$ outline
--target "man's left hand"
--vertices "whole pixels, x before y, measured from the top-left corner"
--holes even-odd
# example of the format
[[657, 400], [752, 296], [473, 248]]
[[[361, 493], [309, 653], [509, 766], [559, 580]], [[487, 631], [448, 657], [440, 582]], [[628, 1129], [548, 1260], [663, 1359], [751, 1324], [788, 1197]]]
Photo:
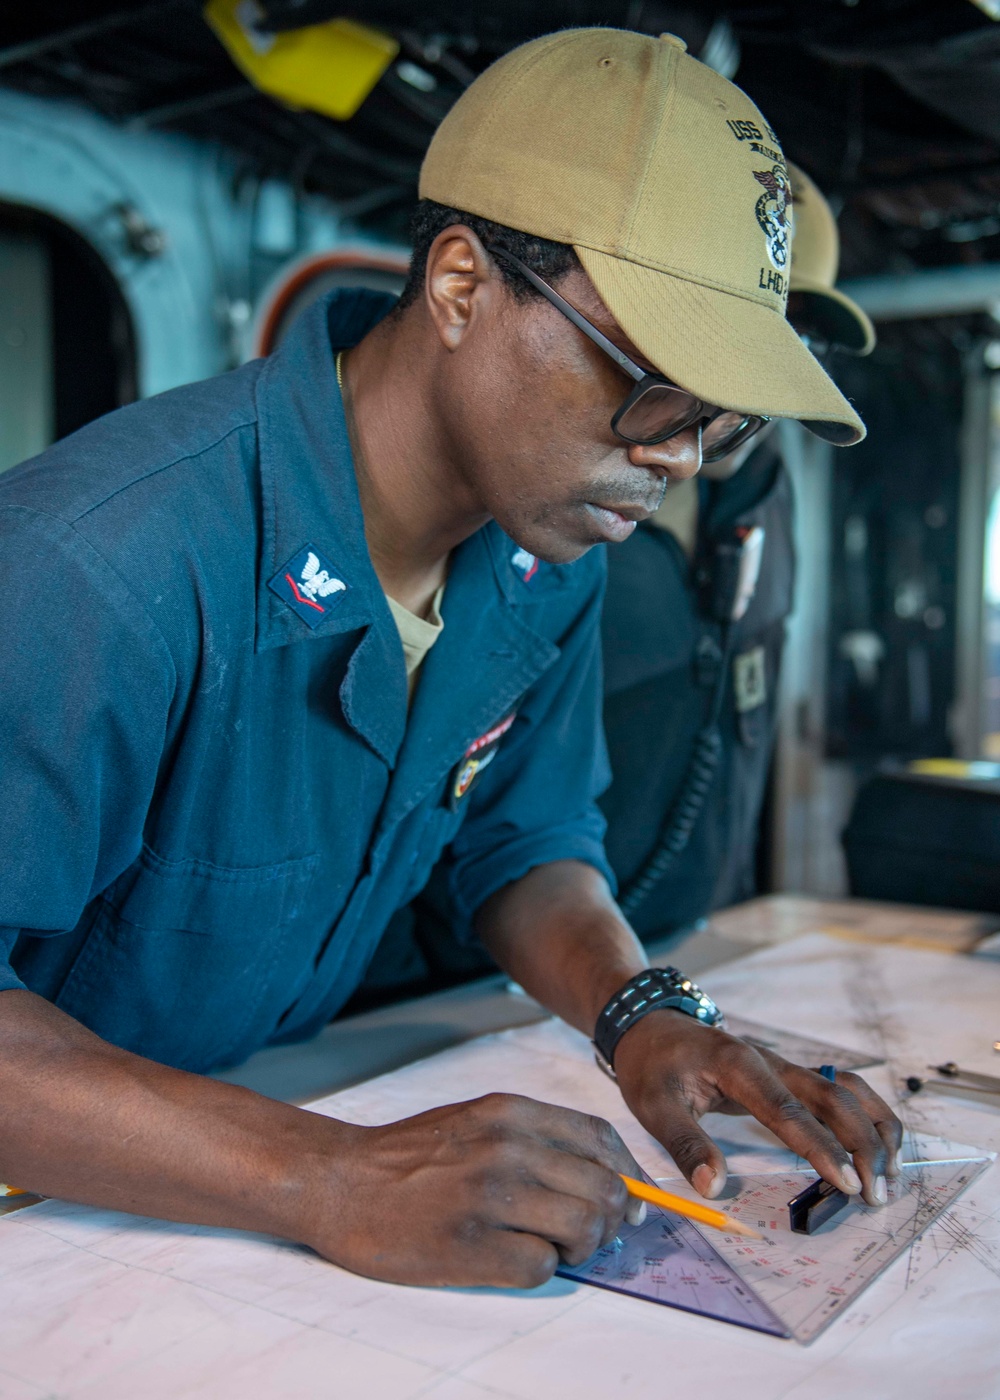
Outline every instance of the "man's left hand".
[[708, 1028], [680, 1012], [665, 1009], [648, 1014], [621, 1037], [615, 1052], [615, 1071], [626, 1103], [645, 1128], [665, 1146], [689, 1182], [705, 1197], [717, 1197], [726, 1182], [726, 1157], [697, 1122], [705, 1112], [753, 1115], [832, 1184], [874, 1206], [887, 1200], [886, 1177], [898, 1175], [902, 1126], [888, 1105], [856, 1074], [840, 1071], [834, 1084], [813, 1070], [796, 1065], [765, 1049], [758, 1049], [717, 1028]]
[[[819, 1074], [701, 1023], [675, 1009], [657, 1009], [639, 1020], [617, 1041], [613, 1066], [626, 1103], [645, 1128], [664, 1145], [695, 1189], [711, 1199], [723, 1190], [727, 1170], [724, 1155], [697, 1122], [706, 1111], [754, 1115], [831, 1183], [875, 1206], [887, 1200], [886, 1177], [898, 1174], [902, 1127], [890, 1108], [858, 1076], [843, 1071], [832, 1084]], [[645, 953], [614, 902], [604, 878], [588, 864], [567, 860], [537, 867], [492, 896], [481, 908], [476, 930], [497, 961], [525, 990], [590, 1037], [601, 1007], [647, 963]]]

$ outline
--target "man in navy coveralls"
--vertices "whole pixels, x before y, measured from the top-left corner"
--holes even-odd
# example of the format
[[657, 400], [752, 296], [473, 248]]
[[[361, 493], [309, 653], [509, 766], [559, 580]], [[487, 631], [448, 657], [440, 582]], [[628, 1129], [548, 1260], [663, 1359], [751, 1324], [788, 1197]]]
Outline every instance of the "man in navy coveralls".
[[[374, 1129], [339, 1123], [202, 1076], [259, 1048], [314, 1035], [354, 990], [391, 915], [418, 891], [445, 845], [451, 847], [456, 915], [516, 980], [586, 1034], [645, 966], [643, 950], [615, 905], [595, 798], [605, 783], [598, 625], [604, 577], [603, 541], [621, 541], [659, 505], [665, 488], [775, 415], [800, 418], [834, 441], [857, 441], [862, 424], [784, 319], [788, 185], [777, 141], [747, 97], [664, 38], [582, 29], [544, 38], [506, 56], [471, 87], [441, 127], [422, 170], [423, 222], [439, 226], [397, 310], [371, 293], [340, 293], [311, 308], [272, 358], [117, 412], [69, 438], [0, 481], [3, 644], [0, 660], [0, 1179], [37, 1192], [176, 1220], [275, 1232], [356, 1271], [403, 1282], [534, 1285], [614, 1237], [628, 1206], [619, 1174], [639, 1169], [607, 1123], [517, 1096], [493, 1095]], [[829, 1179], [877, 1204], [895, 1167], [900, 1125], [861, 1079], [830, 1083], [668, 1005], [647, 1016], [634, 1000], [613, 1064], [626, 1103], [707, 1197], [723, 1189], [726, 1161], [696, 1121], [709, 1108], [754, 1113]]]

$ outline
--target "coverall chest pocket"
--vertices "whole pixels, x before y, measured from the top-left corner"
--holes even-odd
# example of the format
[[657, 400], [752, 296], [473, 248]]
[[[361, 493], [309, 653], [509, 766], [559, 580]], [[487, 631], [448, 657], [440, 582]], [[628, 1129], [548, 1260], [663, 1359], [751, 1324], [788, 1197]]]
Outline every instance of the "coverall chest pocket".
[[110, 1042], [172, 1066], [202, 1071], [239, 1059], [255, 1047], [273, 1023], [270, 1005], [291, 926], [303, 904], [318, 863], [317, 855], [266, 866], [229, 868], [197, 860], [167, 861], [146, 847], [138, 860], [102, 895], [90, 933], [56, 1003]]

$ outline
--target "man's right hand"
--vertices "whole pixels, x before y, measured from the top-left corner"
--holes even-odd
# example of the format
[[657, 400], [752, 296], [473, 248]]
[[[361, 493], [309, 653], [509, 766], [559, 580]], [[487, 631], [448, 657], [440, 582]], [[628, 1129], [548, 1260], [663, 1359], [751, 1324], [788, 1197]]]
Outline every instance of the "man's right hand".
[[232, 1085], [165, 1067], [112, 1047], [43, 999], [21, 990], [0, 992], [0, 1179], [41, 1194], [176, 1221], [267, 1232], [310, 1245], [326, 1258], [369, 1277], [418, 1284], [475, 1284], [530, 1287], [549, 1279], [560, 1260], [577, 1264], [614, 1236], [627, 1212], [633, 1220], [640, 1204], [629, 1200], [618, 1173], [640, 1175], [639, 1168], [610, 1125], [594, 1117], [515, 1096], [491, 1095], [377, 1128], [359, 1127], [278, 1102]]
[[614, 1238], [624, 1219], [639, 1220], [641, 1205], [629, 1198], [619, 1173], [641, 1177], [641, 1170], [613, 1127], [601, 1119], [518, 1096], [492, 1094], [477, 1100], [439, 1108], [383, 1127], [356, 1129], [356, 1140], [323, 1167], [306, 1198], [311, 1219], [304, 1240], [324, 1256], [355, 1272], [393, 1282], [429, 1285], [485, 1285], [530, 1288], [549, 1280], [560, 1262], [579, 1264]]

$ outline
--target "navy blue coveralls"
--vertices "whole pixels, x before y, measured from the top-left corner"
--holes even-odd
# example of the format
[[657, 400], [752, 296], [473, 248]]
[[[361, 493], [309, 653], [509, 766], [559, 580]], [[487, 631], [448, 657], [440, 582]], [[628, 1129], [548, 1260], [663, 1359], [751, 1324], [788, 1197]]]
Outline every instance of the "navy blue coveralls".
[[[756, 892], [755, 852], [775, 738], [781, 659], [794, 588], [793, 504], [790, 478], [773, 442], [764, 442], [728, 481], [701, 480], [698, 537], [693, 568], [673, 534], [649, 523], [641, 524], [627, 542], [608, 549], [608, 582], [602, 617], [605, 732], [614, 779], [599, 801], [607, 821], [606, 850], [620, 889], [626, 893], [670, 820], [693, 759], [697, 732], [705, 722], [719, 684], [723, 690], [719, 716], [721, 755], [687, 844], [670, 869], [629, 917], [641, 937], [652, 940], [692, 926], [712, 910], [747, 899]], [[447, 856], [418, 900], [395, 918], [371, 965], [358, 1000], [364, 1005], [465, 980], [496, 969], [481, 945], [457, 943], [453, 936]], [[718, 572], [715, 548], [756, 525], [766, 532], [761, 571], [749, 608], [726, 637], [706, 606], [706, 594]]]
[[601, 680], [598, 624], [606, 564], [599, 548], [569, 567], [538, 564], [491, 523], [454, 551], [443, 606], [445, 631], [427, 658], [408, 718], [402, 645], [369, 558], [332, 353], [357, 342], [392, 306], [390, 297], [343, 291], [310, 307], [273, 357], [113, 413], [0, 478], [0, 990], [27, 986], [118, 1046], [197, 1072], [238, 1061], [261, 1046], [301, 1039], [321, 1029], [356, 988], [392, 915], [421, 889], [443, 849], [450, 845], [453, 912], [461, 931], [487, 896], [540, 864], [573, 857], [609, 874], [595, 797], [609, 778], [600, 726]]

